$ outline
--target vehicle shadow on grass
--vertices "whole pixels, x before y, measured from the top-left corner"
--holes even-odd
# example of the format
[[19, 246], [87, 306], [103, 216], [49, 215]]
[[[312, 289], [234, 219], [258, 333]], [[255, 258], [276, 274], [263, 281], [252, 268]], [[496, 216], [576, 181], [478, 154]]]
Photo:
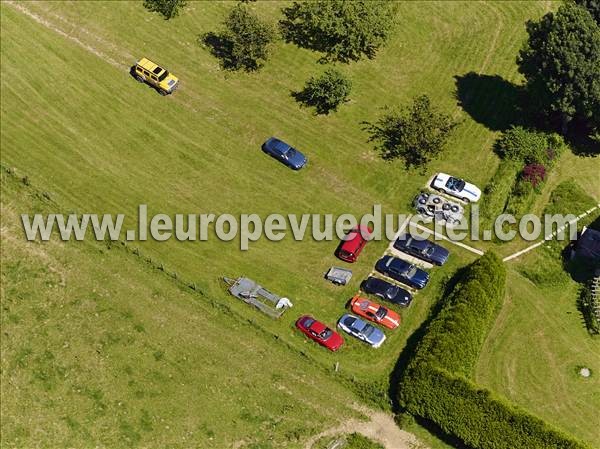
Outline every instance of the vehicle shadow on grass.
[[141, 81], [137, 76], [135, 70], [135, 65], [130, 67], [129, 73], [132, 78], [137, 82], [143, 84], [147, 87], [155, 91], [157, 92], [155, 93], [161, 94], [160, 93], [159, 89], [149, 84], [144, 81]]
[[459, 106], [477, 122], [494, 131], [502, 131], [507, 129], [512, 125], [525, 125], [523, 117], [529, 114], [523, 114], [523, 106], [524, 89], [497, 75], [485, 75], [472, 72], [455, 76], [456, 91], [455, 95]]
[[[430, 324], [440, 312], [446, 303], [445, 301], [455, 287], [463, 278], [468, 267], [463, 267], [458, 270], [444, 282], [441, 295], [431, 309], [427, 318], [410, 336], [395, 365], [389, 377], [389, 382], [388, 395], [392, 406], [392, 410], [395, 415], [399, 416], [407, 412], [401, 405], [398, 400], [398, 395], [403, 381], [411, 381], [408, 379], [403, 379], [406, 369], [411, 361], [420, 342], [425, 335]], [[457, 449], [472, 449], [454, 436], [447, 433], [433, 422], [422, 417], [414, 416], [415, 421], [439, 439], [449, 445]]]

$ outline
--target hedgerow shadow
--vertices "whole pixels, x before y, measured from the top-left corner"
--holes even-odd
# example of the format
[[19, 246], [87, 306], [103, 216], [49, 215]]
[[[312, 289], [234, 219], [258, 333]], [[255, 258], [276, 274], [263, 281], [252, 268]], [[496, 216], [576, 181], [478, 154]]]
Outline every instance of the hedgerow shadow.
[[428, 316], [423, 322], [409, 337], [389, 377], [389, 388], [388, 393], [392, 406], [393, 413], [401, 413], [404, 411], [398, 401], [399, 388], [405, 371], [412, 358], [419, 343], [425, 335], [429, 326], [432, 321], [440, 312], [446, 303], [445, 299], [449, 297], [450, 294], [455, 287], [464, 277], [468, 266], [459, 269], [445, 280], [439, 297], [429, 312]]
[[[388, 395], [392, 406], [392, 412], [398, 416], [406, 413], [398, 400], [400, 386], [404, 373], [414, 354], [420, 342], [427, 332], [429, 326], [432, 321], [440, 312], [446, 304], [445, 299], [449, 297], [451, 293], [458, 283], [463, 279], [468, 268], [468, 265], [459, 269], [445, 280], [439, 297], [431, 309], [427, 318], [423, 322], [409, 337], [389, 377]], [[472, 449], [458, 438], [453, 435], [448, 434], [435, 423], [422, 417], [411, 415], [417, 423], [439, 439], [445, 443], [457, 449]]]

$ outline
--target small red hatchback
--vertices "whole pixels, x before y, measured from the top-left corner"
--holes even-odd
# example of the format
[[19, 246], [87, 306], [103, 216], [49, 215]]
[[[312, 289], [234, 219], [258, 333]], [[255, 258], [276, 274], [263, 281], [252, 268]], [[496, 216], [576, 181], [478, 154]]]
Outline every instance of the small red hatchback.
[[370, 236], [372, 231], [365, 226], [359, 226], [350, 231], [337, 249], [337, 257], [344, 261], [352, 263], [356, 261], [359, 255], [366, 244]]
[[316, 320], [312, 317], [308, 315], [303, 315], [296, 322], [296, 327], [307, 336], [321, 345], [332, 351], [337, 351], [342, 345], [344, 341], [341, 335], [327, 327], [326, 325]]

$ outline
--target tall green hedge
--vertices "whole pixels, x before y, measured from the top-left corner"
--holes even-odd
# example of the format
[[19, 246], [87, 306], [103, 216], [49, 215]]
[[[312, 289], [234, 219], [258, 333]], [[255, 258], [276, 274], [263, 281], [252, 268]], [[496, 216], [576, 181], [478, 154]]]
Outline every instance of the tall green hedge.
[[519, 161], [507, 160], [501, 160], [499, 165], [495, 173], [490, 181], [484, 189], [485, 199], [480, 206], [481, 210], [482, 229], [492, 228], [495, 219], [505, 211], [510, 196], [518, 175], [523, 167], [523, 163]]
[[432, 363], [436, 366], [469, 376], [479, 356], [479, 352], [501, 306], [503, 298], [506, 273], [502, 262], [494, 253], [487, 253], [467, 268], [461, 279], [447, 298], [441, 311], [429, 326], [427, 333], [419, 345], [411, 364], [418, 364], [424, 362]]
[[517, 407], [486, 389], [479, 387], [464, 377], [440, 368], [430, 363], [423, 363], [418, 365], [412, 375], [413, 380], [404, 387], [405, 406], [413, 413], [433, 421], [446, 433], [456, 435], [470, 447], [485, 449], [586, 449], [585, 445], [566, 434], [551, 427], [542, 420]]
[[454, 435], [473, 448], [482, 449], [583, 449], [587, 447], [566, 434], [554, 429], [542, 420], [520, 409], [486, 389], [481, 388], [469, 380], [485, 339], [495, 320], [503, 302], [506, 273], [504, 265], [497, 255], [488, 252], [467, 268], [465, 272], [445, 301], [438, 315], [433, 319], [400, 381], [398, 397], [400, 404], [409, 412], [432, 421], [447, 433]]

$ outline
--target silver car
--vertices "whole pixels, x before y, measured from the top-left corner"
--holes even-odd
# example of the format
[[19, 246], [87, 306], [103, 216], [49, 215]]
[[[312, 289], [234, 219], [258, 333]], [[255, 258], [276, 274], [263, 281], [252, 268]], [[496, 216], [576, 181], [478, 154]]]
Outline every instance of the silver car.
[[357, 317], [350, 314], [344, 314], [338, 322], [338, 327], [347, 333], [370, 345], [374, 348], [378, 348], [382, 345], [386, 338], [385, 334], [379, 329]]

